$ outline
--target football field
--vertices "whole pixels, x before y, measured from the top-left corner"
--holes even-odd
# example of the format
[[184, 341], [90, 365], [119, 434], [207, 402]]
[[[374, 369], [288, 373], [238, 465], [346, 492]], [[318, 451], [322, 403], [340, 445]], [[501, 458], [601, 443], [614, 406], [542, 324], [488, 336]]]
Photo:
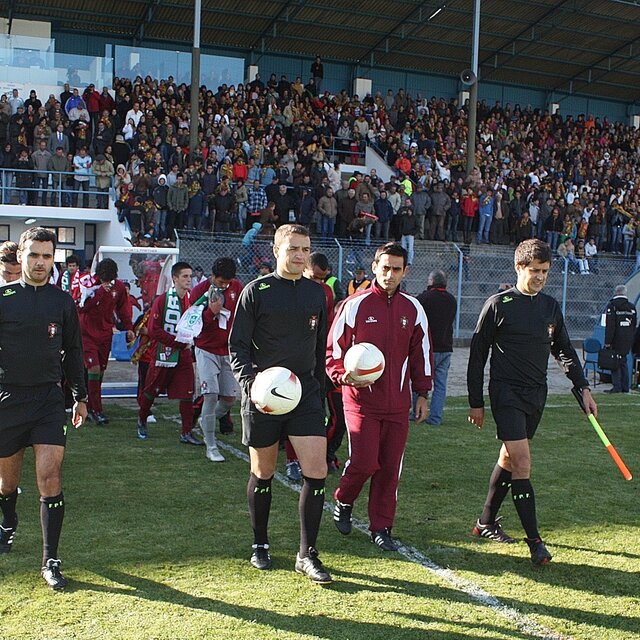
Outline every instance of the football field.
[[[236, 434], [219, 438], [227, 461], [216, 465], [205, 459], [203, 448], [178, 444], [177, 405], [164, 401], [157, 406], [158, 424], [149, 426], [150, 439], [142, 443], [135, 438], [135, 413], [128, 405], [106, 404], [111, 421], [107, 427], [88, 426], [69, 434], [64, 474], [66, 517], [60, 551], [70, 586], [63, 594], [50, 592], [39, 575], [40, 554], [39, 505], [33, 477], [33, 455], [28, 451], [18, 507], [21, 522], [11, 554], [0, 556], [0, 640], [55, 639], [243, 639], [402, 640], [521, 639], [640, 640], [640, 477], [627, 483], [570, 395], [549, 396], [547, 410], [532, 446], [533, 470], [541, 532], [555, 558], [547, 567], [532, 567], [525, 543], [502, 545], [473, 538], [470, 531], [481, 509], [498, 448], [491, 420], [482, 432], [467, 424], [465, 398], [449, 399], [443, 426], [412, 425], [405, 458], [394, 535], [404, 544], [399, 553], [382, 553], [360, 529], [341, 537], [326, 512], [318, 541], [319, 554], [336, 581], [329, 587], [317, 587], [292, 570], [298, 541], [297, 489], [280, 477], [274, 483], [270, 532], [274, 571], [262, 573], [250, 567], [251, 538], [245, 494], [248, 471], [236, 418]], [[632, 472], [640, 474], [640, 394], [599, 396], [600, 422]], [[505, 530], [518, 539], [523, 534], [509, 497], [502, 508]], [[366, 524], [366, 498], [364, 494], [354, 509], [355, 520]], [[328, 477], [327, 503], [339, 478]]]

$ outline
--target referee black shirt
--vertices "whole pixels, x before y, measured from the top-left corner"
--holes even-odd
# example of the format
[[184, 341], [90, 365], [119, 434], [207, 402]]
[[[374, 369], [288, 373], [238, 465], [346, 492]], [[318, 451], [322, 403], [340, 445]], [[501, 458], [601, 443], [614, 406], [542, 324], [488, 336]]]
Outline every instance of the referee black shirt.
[[470, 408], [483, 408], [483, 375], [486, 361], [491, 348], [490, 377], [492, 383], [500, 383], [522, 388], [541, 387], [546, 384], [548, 363], [550, 353], [559, 361], [569, 379], [578, 387], [589, 387], [577, 354], [570, 341], [559, 304], [552, 296], [541, 293], [532, 296], [523, 293], [515, 287], [490, 297], [486, 302], [479, 318], [471, 344], [467, 374], [468, 393]]
[[63, 373], [72, 391], [74, 400], [85, 398], [87, 394], [84, 377], [81, 336], [77, 312], [72, 298], [66, 293], [50, 284], [34, 287], [21, 280], [0, 287], [0, 386], [29, 387], [60, 383]]
[[239, 299], [229, 340], [231, 364], [234, 374], [245, 390], [258, 372], [273, 366], [285, 367], [295, 373], [302, 381], [312, 375], [323, 390], [325, 383], [325, 359], [327, 324], [326, 295], [320, 285], [305, 277], [294, 280], [285, 279], [274, 273], [250, 282], [243, 290]]

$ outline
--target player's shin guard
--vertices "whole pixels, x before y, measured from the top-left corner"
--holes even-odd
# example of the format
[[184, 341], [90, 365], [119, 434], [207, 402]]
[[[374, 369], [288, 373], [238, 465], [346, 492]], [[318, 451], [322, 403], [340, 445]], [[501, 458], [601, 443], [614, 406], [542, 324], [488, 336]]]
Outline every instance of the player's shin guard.
[[492, 473], [489, 484], [489, 488], [483, 511], [480, 520], [480, 524], [494, 524], [498, 512], [504, 500], [508, 493], [512, 483], [511, 472], [504, 469], [497, 464]]
[[47, 560], [58, 558], [58, 547], [64, 516], [64, 497], [62, 491], [59, 495], [51, 497], [40, 497], [41, 505], [40, 512], [43, 541], [43, 555], [42, 566], [46, 566]]
[[540, 537], [538, 532], [534, 491], [531, 483], [529, 479], [513, 479], [511, 488], [513, 500], [519, 517], [526, 534], [527, 538], [536, 539]]
[[194, 409], [192, 400], [180, 400], [179, 407], [181, 419], [181, 435], [186, 435], [190, 433], [192, 429], [193, 421], [193, 415]]
[[147, 418], [149, 417], [154, 400], [154, 398], [148, 396], [144, 393], [141, 393], [138, 398], [139, 410], [139, 422], [144, 425], [146, 425]]
[[13, 492], [5, 496], [0, 495], [0, 507], [3, 517], [2, 525], [5, 527], [11, 527], [15, 526], [16, 520], [16, 506], [18, 495], [18, 491], [16, 488]]
[[235, 400], [229, 401], [224, 400], [220, 399], [217, 403], [215, 409], [215, 416], [216, 420], [222, 417], [228, 413], [233, 407]]
[[271, 490], [272, 478], [266, 479], [259, 479], [255, 474], [250, 473], [247, 489], [247, 497], [251, 523], [254, 533], [254, 544], [259, 545], [264, 545], [268, 544], [268, 533], [267, 533], [271, 502], [272, 495]]
[[215, 447], [217, 443], [215, 433], [216, 419], [215, 410], [216, 412], [217, 394], [204, 394], [201, 412], [201, 421], [203, 434], [205, 443], [208, 448]]
[[303, 484], [299, 500], [300, 529], [301, 531], [299, 556], [303, 558], [309, 555], [309, 547], [315, 548], [324, 506], [325, 488], [325, 479], [314, 479], [303, 476]]
[[102, 413], [101, 392], [101, 374], [97, 373], [88, 373], [88, 386], [89, 406], [89, 410], [98, 413]]

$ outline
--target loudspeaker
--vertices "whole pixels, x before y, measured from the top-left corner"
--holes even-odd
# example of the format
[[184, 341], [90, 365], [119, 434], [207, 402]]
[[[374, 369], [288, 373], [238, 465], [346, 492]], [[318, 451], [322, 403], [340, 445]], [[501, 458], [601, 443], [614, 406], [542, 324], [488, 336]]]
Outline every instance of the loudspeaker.
[[476, 76], [471, 69], [466, 69], [461, 72], [460, 76], [460, 80], [464, 86], [471, 86], [475, 84], [477, 80]]

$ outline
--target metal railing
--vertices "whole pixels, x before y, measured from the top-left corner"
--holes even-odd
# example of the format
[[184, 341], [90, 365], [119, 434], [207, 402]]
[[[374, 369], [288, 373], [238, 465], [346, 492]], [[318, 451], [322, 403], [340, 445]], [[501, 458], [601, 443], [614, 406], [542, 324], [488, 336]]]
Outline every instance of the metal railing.
[[95, 174], [81, 176], [89, 179], [81, 181], [77, 180], [75, 172], [46, 171], [34, 169], [29, 170], [9, 168], [1, 168], [0, 173], [0, 204], [12, 204], [63, 207], [100, 208], [105, 209], [109, 208], [109, 198], [114, 196], [112, 178], [109, 187], [101, 190], [95, 186]]
[[[513, 264], [513, 248], [467, 246], [449, 242], [416, 242], [413, 262], [403, 283], [404, 290], [415, 296], [426, 289], [429, 272], [438, 269], [444, 271], [448, 279], [448, 289], [458, 300], [458, 311], [454, 327], [455, 337], [468, 339], [472, 335], [485, 300], [504, 284], [515, 284], [516, 276]], [[608, 255], [599, 257], [588, 276], [577, 273], [566, 259], [555, 258], [544, 292], [556, 298], [561, 305], [570, 337], [575, 340], [590, 336], [617, 284], [625, 283], [636, 271], [635, 260]], [[243, 246], [241, 235], [182, 230], [177, 232], [180, 259], [201, 267], [207, 273], [216, 257], [225, 256], [234, 258], [238, 266], [238, 277], [245, 283], [256, 277], [261, 263], [266, 261], [274, 265], [271, 239], [259, 237], [248, 246]], [[359, 265], [369, 270], [377, 247], [385, 241], [372, 238], [370, 243], [339, 238], [320, 238], [312, 235], [312, 249], [326, 254], [336, 276], [342, 281], [345, 288]]]

